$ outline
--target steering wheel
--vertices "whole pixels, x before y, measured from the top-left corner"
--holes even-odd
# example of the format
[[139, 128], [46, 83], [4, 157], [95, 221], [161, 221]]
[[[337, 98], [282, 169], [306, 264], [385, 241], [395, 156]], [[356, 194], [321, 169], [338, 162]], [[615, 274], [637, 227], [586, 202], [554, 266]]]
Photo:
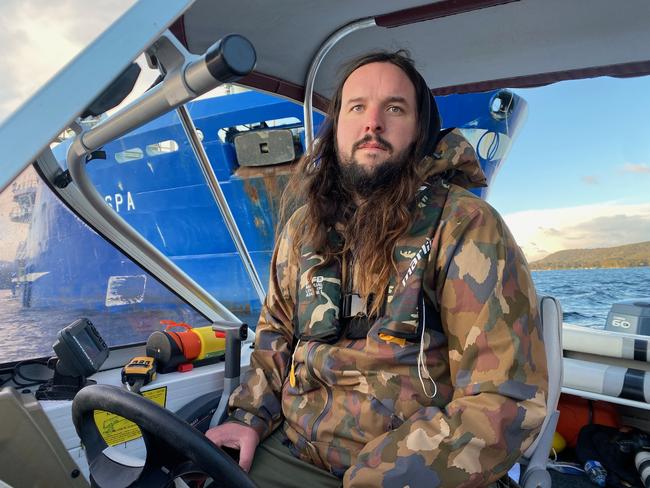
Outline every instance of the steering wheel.
[[[254, 488], [255, 484], [233, 459], [200, 432], [163, 407], [139, 395], [114, 386], [102, 385], [89, 385], [76, 394], [72, 406], [72, 417], [75, 428], [84, 445], [92, 479], [100, 487], [155, 487], [173, 485], [172, 480], [189, 467], [195, 473], [199, 471], [209, 475], [215, 482], [214, 486], [245, 488]], [[93, 414], [96, 409], [119, 415], [133, 422], [140, 428], [147, 452], [145, 465], [141, 467], [126, 466], [111, 459], [104, 454], [107, 444], [98, 431]]]

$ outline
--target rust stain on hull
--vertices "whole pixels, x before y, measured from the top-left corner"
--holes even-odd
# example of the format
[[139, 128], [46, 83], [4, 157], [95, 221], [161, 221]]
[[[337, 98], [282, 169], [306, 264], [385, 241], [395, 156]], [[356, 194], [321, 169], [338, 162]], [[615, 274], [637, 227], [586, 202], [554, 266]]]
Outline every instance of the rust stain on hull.
[[265, 224], [265, 220], [258, 216], [254, 216], [254, 224], [257, 229], [263, 234], [266, 235], [268, 234], [268, 230], [266, 225]]
[[257, 178], [268, 176], [290, 175], [292, 172], [294, 167], [294, 163], [284, 163], [271, 166], [244, 167], [240, 167], [234, 172], [235, 176], [242, 179]]
[[264, 236], [274, 232], [279, 217], [281, 196], [284, 189], [294, 168], [293, 163], [284, 164], [266, 167], [243, 167], [236, 170], [235, 175], [242, 180], [244, 190], [252, 205], [254, 216], [254, 225]]
[[244, 186], [244, 190], [253, 204], [259, 207], [260, 205], [260, 201], [259, 194], [256, 187], [251, 180], [246, 180], [243, 182]]

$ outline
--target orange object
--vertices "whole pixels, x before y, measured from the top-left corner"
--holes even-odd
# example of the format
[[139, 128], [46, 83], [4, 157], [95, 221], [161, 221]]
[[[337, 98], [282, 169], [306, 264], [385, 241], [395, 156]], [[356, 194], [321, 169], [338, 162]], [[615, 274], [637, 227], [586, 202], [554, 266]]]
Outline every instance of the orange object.
[[560, 414], [556, 431], [565, 439], [568, 446], [574, 448], [576, 447], [578, 435], [582, 427], [588, 424], [596, 424], [620, 428], [620, 420], [616, 408], [612, 404], [602, 401], [594, 401], [571, 395], [562, 394], [559, 401], [558, 406]]
[[[195, 328], [186, 323], [181, 323], [170, 320], [161, 320], [160, 323], [166, 325], [165, 332], [169, 334], [176, 343], [187, 361], [201, 360], [221, 355], [225, 348], [225, 333], [220, 331], [214, 331], [211, 326], [207, 326]], [[184, 331], [177, 332], [169, 330], [176, 327], [182, 327]]]
[[[200, 355], [202, 347], [202, 342], [198, 335], [192, 332], [192, 327], [185, 323], [179, 323], [169, 320], [161, 320], [161, 324], [166, 324], [165, 331], [170, 333], [170, 334], [181, 350], [188, 361], [191, 361], [195, 359]], [[187, 330], [181, 332], [169, 331], [175, 327], [181, 327]]]
[[383, 333], [379, 333], [379, 338], [387, 342], [389, 342], [397, 344], [403, 347], [405, 346], [406, 342], [406, 340], [402, 338], [395, 337], [388, 334]]

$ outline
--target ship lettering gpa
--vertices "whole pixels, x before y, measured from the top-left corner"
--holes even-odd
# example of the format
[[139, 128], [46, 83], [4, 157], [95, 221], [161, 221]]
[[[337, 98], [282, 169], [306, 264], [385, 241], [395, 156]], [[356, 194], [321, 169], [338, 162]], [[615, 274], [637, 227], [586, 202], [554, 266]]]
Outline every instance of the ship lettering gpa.
[[124, 197], [122, 193], [116, 193], [113, 195], [107, 195], [103, 198], [110, 207], [115, 209], [118, 213], [122, 210], [125, 203], [126, 203], [126, 211], [130, 211], [135, 210], [135, 204], [131, 192], [127, 190], [126, 197], [126, 202]]

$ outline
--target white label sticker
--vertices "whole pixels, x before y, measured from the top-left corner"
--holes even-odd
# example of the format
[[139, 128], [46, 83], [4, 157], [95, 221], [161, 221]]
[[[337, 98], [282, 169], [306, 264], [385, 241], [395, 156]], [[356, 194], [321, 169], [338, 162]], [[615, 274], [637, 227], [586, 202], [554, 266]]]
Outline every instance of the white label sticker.
[[137, 303], [141, 303], [144, 299], [146, 283], [146, 275], [134, 275], [132, 276], [111, 276], [108, 280], [105, 305], [107, 307], [125, 305]]

